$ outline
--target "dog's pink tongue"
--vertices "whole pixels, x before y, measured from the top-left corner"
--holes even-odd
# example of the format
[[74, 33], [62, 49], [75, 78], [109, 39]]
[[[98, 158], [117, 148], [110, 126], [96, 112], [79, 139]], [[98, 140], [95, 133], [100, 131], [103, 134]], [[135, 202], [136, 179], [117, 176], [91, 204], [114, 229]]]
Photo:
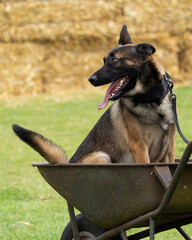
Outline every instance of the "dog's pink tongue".
[[109, 96], [110, 94], [111, 88], [113, 84], [111, 84], [108, 88], [105, 95], [103, 102], [98, 105], [98, 110], [105, 108], [108, 104], [109, 100]]

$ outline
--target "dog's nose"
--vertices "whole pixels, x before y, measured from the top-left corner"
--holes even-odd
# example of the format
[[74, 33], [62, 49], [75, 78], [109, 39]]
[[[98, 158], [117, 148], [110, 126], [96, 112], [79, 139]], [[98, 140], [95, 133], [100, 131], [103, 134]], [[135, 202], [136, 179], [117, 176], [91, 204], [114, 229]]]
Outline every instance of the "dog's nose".
[[97, 79], [96, 74], [95, 76], [94, 74], [90, 76], [89, 79], [88, 79], [91, 84], [94, 85], [96, 84]]

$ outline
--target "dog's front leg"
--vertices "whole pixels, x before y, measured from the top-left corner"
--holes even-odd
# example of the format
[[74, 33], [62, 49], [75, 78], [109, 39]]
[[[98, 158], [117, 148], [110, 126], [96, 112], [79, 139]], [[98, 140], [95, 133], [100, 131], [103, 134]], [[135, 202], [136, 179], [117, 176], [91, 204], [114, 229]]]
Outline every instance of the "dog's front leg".
[[144, 132], [142, 128], [143, 128], [143, 125], [139, 124], [138, 120], [134, 118], [131, 114], [126, 111], [124, 111], [125, 120], [127, 127], [127, 142], [130, 150], [133, 156], [136, 163], [150, 163], [149, 153], [149, 149], [145, 141]]
[[161, 161], [162, 162], [167, 162], [167, 163], [171, 162], [175, 162], [175, 140], [176, 128], [175, 124], [171, 124], [169, 128], [169, 132], [168, 135], [169, 142], [165, 153]]
[[143, 142], [137, 142], [133, 140], [129, 143], [129, 147], [132, 154], [136, 163], [150, 163], [149, 155], [148, 153], [148, 149], [147, 145]]

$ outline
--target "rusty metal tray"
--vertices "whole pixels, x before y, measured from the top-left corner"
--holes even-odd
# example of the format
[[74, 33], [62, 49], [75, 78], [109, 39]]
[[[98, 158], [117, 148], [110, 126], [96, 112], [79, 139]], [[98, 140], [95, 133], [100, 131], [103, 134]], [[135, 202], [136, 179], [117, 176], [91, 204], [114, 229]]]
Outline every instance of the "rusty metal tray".
[[[149, 212], [157, 208], [161, 202], [166, 190], [154, 172], [154, 166], [168, 166], [172, 175], [173, 175], [178, 164], [178, 163], [160, 164], [109, 164], [105, 165], [83, 164], [62, 164], [52, 165], [48, 163], [36, 163], [32, 166], [36, 166], [43, 177], [55, 190], [73, 206], [81, 212], [90, 220], [99, 226], [108, 229], [119, 225], [129, 221], [139, 216]], [[169, 204], [168, 205], [164, 214], [165, 218], [160, 218], [159, 222], [164, 223], [173, 218], [189, 214], [192, 214], [192, 162], [189, 161], [180, 179], [176, 189]]]

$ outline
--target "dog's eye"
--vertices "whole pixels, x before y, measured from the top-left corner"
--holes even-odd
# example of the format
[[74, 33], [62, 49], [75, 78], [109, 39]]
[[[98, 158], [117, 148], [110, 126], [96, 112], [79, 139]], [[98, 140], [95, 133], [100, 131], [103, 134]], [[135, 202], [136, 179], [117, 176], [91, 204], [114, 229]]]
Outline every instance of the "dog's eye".
[[115, 57], [112, 57], [111, 60], [112, 63], [114, 63], [118, 62], [119, 59]]

